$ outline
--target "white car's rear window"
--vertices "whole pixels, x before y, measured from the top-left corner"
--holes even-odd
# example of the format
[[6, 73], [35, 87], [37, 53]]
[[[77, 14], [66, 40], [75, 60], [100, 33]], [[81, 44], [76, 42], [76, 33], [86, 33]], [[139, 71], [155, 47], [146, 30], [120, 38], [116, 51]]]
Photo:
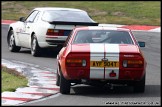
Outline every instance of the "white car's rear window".
[[49, 10], [47, 11], [46, 11], [43, 13], [42, 20], [49, 21], [49, 22], [54, 21], [58, 21], [73, 22], [94, 22], [89, 16], [86, 12], [82, 11], [77, 11], [63, 10]]

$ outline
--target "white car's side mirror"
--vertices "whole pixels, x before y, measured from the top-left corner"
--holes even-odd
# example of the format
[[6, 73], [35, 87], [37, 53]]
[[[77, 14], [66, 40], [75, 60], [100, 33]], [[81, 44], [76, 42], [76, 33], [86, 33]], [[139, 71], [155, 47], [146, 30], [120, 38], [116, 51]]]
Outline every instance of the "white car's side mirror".
[[25, 21], [25, 17], [20, 17], [19, 21], [24, 22]]

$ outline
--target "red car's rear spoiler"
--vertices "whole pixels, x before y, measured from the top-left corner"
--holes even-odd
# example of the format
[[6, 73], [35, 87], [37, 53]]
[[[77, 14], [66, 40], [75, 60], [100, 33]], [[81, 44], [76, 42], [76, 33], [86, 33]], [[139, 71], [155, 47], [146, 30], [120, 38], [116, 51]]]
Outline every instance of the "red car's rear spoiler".
[[87, 22], [69, 22], [57, 21], [53, 21], [48, 23], [52, 24], [65, 25], [76, 25], [74, 26], [78, 25], [82, 25], [93, 26], [98, 26], [99, 23]]

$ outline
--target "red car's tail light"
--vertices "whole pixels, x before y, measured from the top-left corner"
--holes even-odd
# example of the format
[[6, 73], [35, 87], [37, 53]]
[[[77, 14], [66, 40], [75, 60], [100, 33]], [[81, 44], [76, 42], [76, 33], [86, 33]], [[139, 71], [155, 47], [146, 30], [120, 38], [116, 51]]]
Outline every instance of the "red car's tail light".
[[66, 63], [67, 66], [76, 67], [86, 66], [86, 60], [76, 59], [68, 59], [67, 58]]
[[46, 35], [55, 36], [63, 36], [64, 34], [64, 30], [51, 29], [48, 29]]
[[143, 61], [141, 60], [124, 60], [123, 63], [123, 67], [128, 68], [134, 68], [143, 67], [144, 65]]

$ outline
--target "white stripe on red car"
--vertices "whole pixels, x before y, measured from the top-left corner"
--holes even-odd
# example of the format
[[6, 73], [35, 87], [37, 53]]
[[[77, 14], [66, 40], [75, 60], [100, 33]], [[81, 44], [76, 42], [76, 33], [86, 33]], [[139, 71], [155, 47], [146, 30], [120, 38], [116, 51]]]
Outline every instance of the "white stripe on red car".
[[119, 77], [119, 45], [117, 44], [90, 44], [90, 78], [93, 79], [118, 79]]
[[103, 79], [104, 77], [104, 68], [99, 67], [100, 65], [101, 64], [96, 62], [99, 61], [97, 62], [102, 61], [100, 60], [104, 58], [104, 44], [90, 44], [90, 60], [91, 62], [90, 63], [95, 63], [94, 64], [95, 67], [92, 67], [91, 64], [90, 65], [90, 78], [97, 79]]

